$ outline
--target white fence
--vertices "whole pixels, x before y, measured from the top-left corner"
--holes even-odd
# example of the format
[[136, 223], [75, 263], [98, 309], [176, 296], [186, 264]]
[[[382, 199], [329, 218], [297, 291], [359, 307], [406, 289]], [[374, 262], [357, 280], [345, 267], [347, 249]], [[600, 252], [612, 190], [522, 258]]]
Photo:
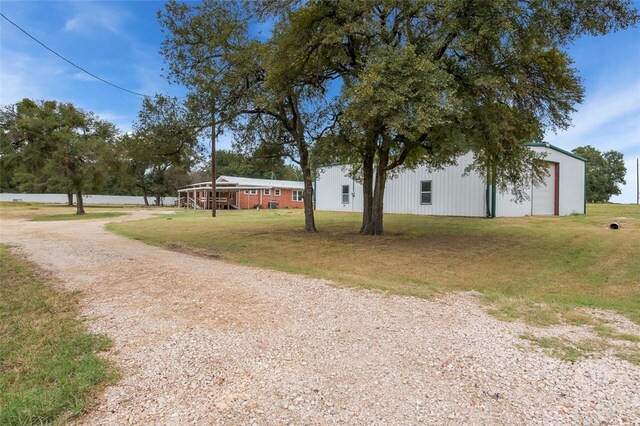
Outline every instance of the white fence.
[[[66, 204], [68, 200], [67, 194], [28, 194], [0, 193], [0, 202], [36, 202], [58, 204]], [[83, 202], [87, 205], [95, 204], [106, 205], [144, 205], [144, 198], [141, 196], [127, 196], [105, 195], [83, 195]], [[165, 197], [161, 199], [161, 204], [167, 206], [173, 206], [176, 201], [176, 197]], [[154, 205], [155, 201], [155, 197], [148, 197], [150, 205]], [[76, 201], [76, 197], [74, 193], [74, 202]]]

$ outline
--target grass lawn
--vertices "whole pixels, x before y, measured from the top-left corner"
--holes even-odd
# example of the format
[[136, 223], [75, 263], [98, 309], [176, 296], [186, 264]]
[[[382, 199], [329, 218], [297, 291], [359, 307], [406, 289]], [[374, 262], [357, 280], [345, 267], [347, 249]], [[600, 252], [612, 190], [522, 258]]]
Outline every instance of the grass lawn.
[[88, 333], [83, 323], [76, 318], [78, 314], [77, 294], [55, 290], [33, 265], [11, 254], [7, 246], [0, 245], [0, 425], [46, 424], [64, 421], [83, 412], [97, 391], [116, 377], [115, 370], [96, 354], [111, 344], [105, 336]]
[[[588, 205], [588, 214], [565, 217], [500, 218], [496, 219], [385, 215], [386, 237], [365, 237], [358, 234], [361, 214], [317, 212], [318, 234], [310, 235], [302, 231], [303, 215], [301, 210], [249, 211], [222, 211], [215, 220], [206, 212], [183, 211], [171, 218], [165, 217], [109, 224], [108, 229], [126, 236], [157, 245], [208, 254], [233, 262], [330, 279], [343, 285], [381, 290], [397, 294], [426, 297], [443, 291], [478, 290], [497, 304], [496, 312], [506, 318], [531, 315], [537, 323], [553, 323], [565, 316], [577, 322], [581, 319], [562, 310], [574, 307], [590, 307], [614, 310], [640, 324], [640, 207], [633, 205]], [[535, 307], [539, 301], [554, 307], [553, 312], [541, 312]], [[614, 220], [621, 224], [620, 230], [610, 230], [607, 225]]]
[[90, 219], [114, 217], [127, 214], [124, 210], [136, 210], [147, 209], [151, 211], [173, 210], [171, 208], [163, 207], [149, 207], [125, 205], [85, 205], [86, 215], [75, 215], [76, 207], [63, 204], [52, 204], [24, 202], [0, 202], [0, 219], [26, 219], [47, 221], [66, 220]]

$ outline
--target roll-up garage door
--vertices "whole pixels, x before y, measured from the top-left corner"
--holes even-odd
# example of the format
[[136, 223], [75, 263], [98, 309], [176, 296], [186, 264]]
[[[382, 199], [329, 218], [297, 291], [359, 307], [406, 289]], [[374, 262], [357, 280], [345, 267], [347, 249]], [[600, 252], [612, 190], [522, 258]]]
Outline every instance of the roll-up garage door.
[[532, 215], [552, 215], [557, 214], [557, 183], [558, 163], [547, 163], [548, 171], [548, 175], [545, 179], [544, 184], [533, 188], [532, 195]]

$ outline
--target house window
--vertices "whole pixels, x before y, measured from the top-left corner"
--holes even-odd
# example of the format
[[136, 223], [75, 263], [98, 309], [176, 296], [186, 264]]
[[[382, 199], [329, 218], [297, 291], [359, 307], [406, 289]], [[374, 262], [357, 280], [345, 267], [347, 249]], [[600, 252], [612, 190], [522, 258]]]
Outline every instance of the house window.
[[303, 201], [303, 191], [295, 190], [293, 190], [292, 193], [292, 200], [296, 202], [300, 202]]
[[431, 204], [432, 202], [432, 181], [421, 181], [421, 204]]
[[281, 190], [279, 189], [274, 189], [274, 195], [276, 196], [280, 196], [281, 194]]
[[342, 204], [348, 204], [349, 202], [349, 185], [342, 185]]
[[253, 195], [257, 194], [257, 189], [253, 189], [249, 190], [245, 190], [244, 193], [245, 194], [249, 194]]
[[264, 189], [264, 195], [271, 195], [271, 189]]

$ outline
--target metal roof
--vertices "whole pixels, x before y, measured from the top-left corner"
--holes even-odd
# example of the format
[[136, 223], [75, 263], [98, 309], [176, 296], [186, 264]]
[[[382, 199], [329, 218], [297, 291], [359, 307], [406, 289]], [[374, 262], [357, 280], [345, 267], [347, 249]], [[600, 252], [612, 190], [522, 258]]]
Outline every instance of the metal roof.
[[588, 161], [584, 158], [569, 151], [567, 151], [556, 146], [550, 144], [546, 142], [532, 142], [524, 144], [529, 147], [543, 147], [551, 149], [564, 154], [582, 161], [586, 162]]
[[[291, 189], [297, 189], [301, 190], [304, 189], [304, 182], [300, 181], [277, 180], [240, 177], [230, 176], [220, 176], [216, 181], [217, 184], [222, 184], [242, 186], [242, 189], [284, 188]], [[189, 188], [193, 189], [195, 185], [206, 185], [211, 186], [212, 181], [194, 183], [184, 188]]]
[[[230, 191], [255, 190], [270, 189], [270, 187], [258, 186], [217, 186], [216, 189], [217, 192]], [[211, 191], [210, 181], [208, 186], [196, 187], [189, 187], [181, 188], [176, 191], [180, 192], [193, 192], [194, 190], [201, 191]], [[278, 189], [281, 187], [274, 187]], [[204, 184], [203, 182], [199, 184]]]

